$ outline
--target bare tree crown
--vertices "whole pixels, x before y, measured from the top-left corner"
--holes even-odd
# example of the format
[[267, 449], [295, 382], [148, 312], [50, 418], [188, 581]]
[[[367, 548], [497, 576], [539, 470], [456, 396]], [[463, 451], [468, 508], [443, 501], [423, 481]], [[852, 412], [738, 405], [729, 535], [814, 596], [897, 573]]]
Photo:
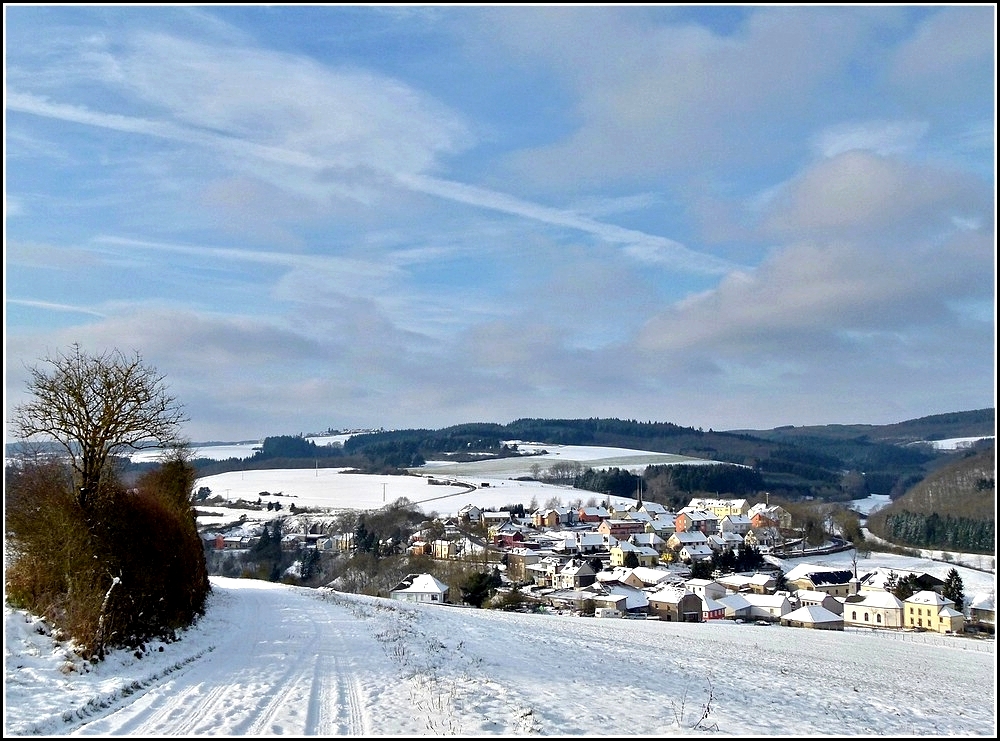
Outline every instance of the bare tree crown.
[[187, 420], [181, 407], [167, 391], [163, 376], [144, 363], [138, 351], [128, 356], [117, 350], [94, 355], [83, 352], [77, 343], [68, 352], [46, 357], [49, 368], [30, 367], [27, 387], [34, 399], [14, 409], [13, 425], [14, 433], [24, 440], [46, 439], [55, 441], [64, 449], [79, 480], [81, 504], [86, 505], [96, 495], [110, 457], [117, 452], [147, 445], [169, 446], [180, 444], [180, 425]]

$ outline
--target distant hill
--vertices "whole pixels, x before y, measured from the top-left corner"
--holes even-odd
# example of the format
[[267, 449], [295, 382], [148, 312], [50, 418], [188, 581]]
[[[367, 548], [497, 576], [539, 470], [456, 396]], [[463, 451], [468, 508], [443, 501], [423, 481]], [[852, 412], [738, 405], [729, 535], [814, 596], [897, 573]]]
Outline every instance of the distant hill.
[[957, 438], [995, 436], [996, 430], [995, 408], [940, 414], [884, 425], [857, 424], [853, 425], [834, 424], [815, 426], [785, 426], [767, 430], [739, 430], [734, 432], [777, 441], [792, 441], [809, 439], [846, 440], [865, 440], [901, 445], [925, 441], [936, 441]]
[[995, 553], [996, 470], [995, 445], [986, 450], [968, 452], [935, 470], [892, 503], [868, 517], [868, 527], [873, 533], [892, 542], [917, 547], [977, 553]]
[[915, 443], [958, 437], [992, 436], [995, 431], [995, 409], [942, 414], [886, 426], [860, 425], [832, 425], [797, 428], [789, 426], [766, 431], [709, 431], [667, 423], [606, 418], [568, 419], [523, 418], [506, 424], [471, 423], [434, 430], [422, 429], [383, 431], [351, 437], [344, 445], [345, 454], [368, 457], [374, 462], [406, 461], [407, 466], [420, 465], [428, 456], [461, 458], [470, 454], [502, 456], [514, 454], [504, 443], [513, 440], [554, 444], [620, 447], [681, 455], [748, 466], [759, 470], [768, 493], [790, 499], [813, 498], [828, 501], [844, 501], [876, 494], [899, 496], [957, 453]]

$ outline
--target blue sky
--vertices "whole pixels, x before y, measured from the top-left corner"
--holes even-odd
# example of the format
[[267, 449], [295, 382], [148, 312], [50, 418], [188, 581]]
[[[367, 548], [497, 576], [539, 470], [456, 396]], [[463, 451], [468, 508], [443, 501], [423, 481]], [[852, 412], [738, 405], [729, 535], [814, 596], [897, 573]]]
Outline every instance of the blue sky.
[[884, 423], [995, 404], [996, 6], [92, 6], [4, 6], [5, 25], [5, 381], [8, 406], [23, 402], [27, 367], [78, 342], [88, 352], [136, 351], [161, 373], [190, 418], [185, 432], [193, 441], [234, 440], [355, 427], [439, 427], [471, 421], [508, 422], [521, 417], [620, 417], [723, 430], [826, 423]]

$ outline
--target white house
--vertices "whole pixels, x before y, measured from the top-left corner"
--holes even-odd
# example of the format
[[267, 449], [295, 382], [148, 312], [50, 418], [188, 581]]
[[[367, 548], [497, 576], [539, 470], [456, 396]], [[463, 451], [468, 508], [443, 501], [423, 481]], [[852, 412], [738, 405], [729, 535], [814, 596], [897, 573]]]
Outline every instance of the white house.
[[704, 600], [709, 599], [715, 600], [725, 596], [728, 593], [726, 587], [718, 581], [706, 579], [692, 578], [685, 581], [687, 588]]
[[825, 630], [844, 630], [844, 621], [842, 616], [834, 613], [819, 604], [801, 607], [788, 613], [781, 617], [780, 622], [783, 626], [801, 627]]
[[410, 574], [390, 591], [390, 599], [412, 602], [443, 604], [447, 601], [449, 587], [429, 574]]
[[787, 598], [782, 595], [760, 594], [749, 592], [740, 594], [751, 605], [750, 616], [754, 618], [779, 619], [792, 611], [791, 604]]
[[795, 591], [794, 596], [797, 601], [799, 607], [820, 606], [833, 613], [839, 616], [842, 615], [844, 608], [844, 603], [836, 598], [824, 592], [813, 590], [800, 589]]
[[858, 596], [863, 599], [846, 601], [843, 605], [843, 614], [845, 625], [856, 627], [885, 628], [897, 629], [903, 627], [903, 602], [889, 592], [883, 591], [861, 591]]

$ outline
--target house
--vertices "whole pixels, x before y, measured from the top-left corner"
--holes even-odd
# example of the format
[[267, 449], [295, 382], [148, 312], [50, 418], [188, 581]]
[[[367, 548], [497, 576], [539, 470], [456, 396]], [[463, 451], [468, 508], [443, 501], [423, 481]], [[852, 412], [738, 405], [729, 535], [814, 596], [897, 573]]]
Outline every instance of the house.
[[710, 561], [713, 557], [714, 553], [710, 547], [707, 545], [695, 545], [685, 546], [680, 549], [679, 556], [680, 560], [686, 563], [694, 563], [704, 561]]
[[610, 514], [606, 508], [598, 506], [589, 506], [587, 507], [581, 507], [578, 511], [577, 521], [585, 523], [599, 523], [604, 520], [610, 518]]
[[647, 523], [652, 522], [653, 516], [643, 510], [636, 510], [628, 512], [623, 519], [628, 519], [638, 521], [643, 523], [645, 529]]
[[718, 581], [705, 579], [692, 578], [685, 581], [686, 588], [696, 594], [704, 600], [709, 599], [714, 600], [726, 596], [727, 590], [725, 586]]
[[679, 531], [670, 535], [667, 539], [667, 547], [674, 552], [679, 552], [684, 546], [705, 546], [708, 542], [708, 537], [703, 533], [699, 531], [691, 532]]
[[845, 625], [853, 627], [862, 627], [896, 629], [903, 628], [903, 617], [904, 603], [889, 592], [883, 591], [862, 591], [857, 596], [861, 599], [844, 602], [842, 612]]
[[556, 537], [549, 537], [550, 534], [535, 536], [544, 540], [549, 548], [561, 554], [575, 555], [579, 552], [577, 540], [574, 533], [558, 533], [552, 534]]
[[669, 514], [668, 510], [661, 504], [653, 502], [645, 502], [639, 507], [639, 511], [645, 512], [650, 515], [651, 518], [655, 518]]
[[332, 537], [334, 537], [335, 548], [338, 552], [343, 553], [354, 551], [354, 536], [353, 532], [347, 532], [345, 533], [338, 533]]
[[[581, 532], [574, 533], [577, 546], [577, 551], [582, 554], [591, 554], [607, 550], [609, 546], [605, 535], [597, 532]], [[617, 544], [617, 538], [613, 542]]]
[[880, 567], [863, 575], [859, 580], [859, 592], [876, 591], [887, 591], [886, 585], [893, 574], [897, 581], [912, 576], [915, 580], [920, 590], [940, 591], [944, 584], [944, 581], [928, 573], [901, 569], [891, 569]]
[[507, 574], [509, 579], [515, 582], [525, 582], [531, 579], [526, 569], [527, 565], [536, 564], [541, 560], [542, 556], [539, 552], [526, 548], [514, 548], [506, 552], [507, 560]]
[[751, 616], [752, 604], [741, 594], [730, 594], [715, 601], [724, 606], [724, 617], [727, 619], [737, 619], [748, 620]]
[[702, 601], [700, 597], [682, 586], [676, 585], [665, 585], [648, 596], [649, 613], [657, 615], [661, 620], [680, 622], [701, 622], [703, 618]]
[[928, 630], [942, 633], [953, 632], [962, 632], [964, 628], [964, 615], [954, 608], [954, 602], [931, 590], [925, 590], [914, 594], [904, 601], [903, 626], [909, 628]]
[[620, 541], [610, 548], [610, 562], [612, 567], [617, 566], [623, 566], [627, 553], [632, 553], [636, 556], [639, 566], [654, 567], [659, 561], [660, 554], [652, 548], [643, 546], [637, 546], [628, 541]]
[[596, 578], [594, 569], [584, 560], [572, 559], [557, 570], [552, 579], [552, 587], [559, 589], [575, 589], [585, 587], [594, 583]]
[[832, 613], [839, 616], [842, 615], [844, 608], [844, 603], [826, 592], [801, 589], [795, 592], [794, 595], [799, 607], [820, 606]]
[[526, 573], [534, 582], [537, 586], [546, 587], [553, 587], [555, 575], [563, 566], [565, 559], [553, 555], [543, 557], [535, 563], [527, 564], [524, 568]]
[[639, 566], [631, 570], [633, 576], [639, 579], [644, 587], [655, 586], [673, 577], [673, 575], [670, 571], [656, 567]]
[[641, 533], [645, 531], [645, 526], [643, 522], [629, 519], [613, 519], [609, 518], [601, 521], [597, 528], [597, 532], [606, 535], [612, 536], [620, 540], [626, 540], [631, 535], [637, 533]]
[[[406, 550], [408, 554], [416, 556], [421, 555], [430, 555], [432, 550], [431, 544], [421, 539], [416, 539], [411, 541]], [[325, 539], [330, 543], [332, 548], [332, 539]], [[319, 541], [317, 541], [317, 550], [321, 550], [319, 546]]]
[[850, 569], [839, 569], [831, 567], [823, 567], [805, 563], [797, 565], [785, 575], [790, 589], [800, 589], [822, 591], [837, 597], [844, 597], [858, 593], [858, 583]]
[[784, 595], [758, 594], [746, 592], [739, 595], [751, 605], [750, 617], [762, 619], [777, 620], [786, 615], [792, 611], [791, 603]]
[[730, 592], [736, 593], [753, 591], [754, 587], [751, 576], [743, 574], [725, 574], [717, 577], [716, 581], [724, 586]]
[[719, 531], [721, 532], [708, 536], [708, 545], [713, 551], [721, 553], [736, 550], [744, 546], [743, 538], [736, 533]]
[[694, 498], [688, 503], [688, 508], [702, 510], [713, 513], [720, 520], [725, 517], [731, 515], [746, 515], [750, 508], [748, 501], [742, 498], [734, 499], [704, 498]]
[[390, 599], [411, 602], [444, 604], [448, 599], [449, 587], [429, 574], [409, 574], [390, 591]]
[[646, 525], [646, 532], [655, 533], [661, 537], [668, 538], [672, 534], [676, 532], [676, 516], [671, 513], [655, 515]]
[[618, 582], [605, 583], [598, 582], [583, 590], [594, 601], [595, 605], [603, 607], [614, 607], [624, 614], [629, 613], [633, 614], [646, 613], [649, 605], [647, 595], [643, 590]]
[[745, 514], [751, 519], [752, 527], [769, 526], [773, 526], [783, 530], [790, 530], [792, 527], [792, 516], [788, 511], [778, 505], [772, 506], [765, 503], [760, 503], [753, 505]]
[[[293, 552], [298, 550], [304, 547], [306, 539], [305, 534], [294, 533], [290, 533], [282, 536], [280, 545], [282, 551]], [[241, 546], [245, 548], [249, 546]]]
[[684, 508], [676, 515], [675, 522], [675, 529], [679, 532], [686, 532], [699, 531], [703, 533], [707, 536], [718, 532], [719, 526], [719, 519], [712, 513], [701, 510]]
[[969, 622], [978, 625], [995, 627], [995, 593], [991, 592], [975, 593], [968, 606], [969, 612]]
[[457, 513], [460, 520], [467, 522], [477, 523], [482, 521], [482, 510], [474, 505], [468, 504], [462, 507]]
[[635, 569], [631, 569], [623, 566], [619, 566], [599, 572], [596, 576], [597, 580], [602, 583], [609, 583], [616, 582], [625, 584], [640, 589], [649, 586], [635, 573]]
[[538, 528], [546, 527], [551, 528], [558, 527], [561, 523], [560, 514], [558, 510], [554, 509], [548, 509], [543, 511], [539, 510], [532, 514], [532, 524]]
[[753, 526], [743, 537], [743, 542], [746, 547], [766, 551], [782, 543], [783, 539], [778, 528], [772, 525], [770, 526]]
[[720, 533], [731, 533], [740, 536], [741, 542], [743, 537], [751, 528], [751, 521], [746, 515], [738, 514], [726, 514], [719, 522], [719, 529]]
[[780, 624], [784, 626], [810, 628], [824, 630], [844, 630], [844, 620], [841, 615], [834, 613], [820, 605], [807, 605], [792, 611], [780, 618]]
[[525, 542], [526, 538], [524, 530], [519, 526], [511, 522], [505, 522], [494, 528], [492, 540], [494, 545], [504, 548], [508, 548], [520, 546]]
[[667, 542], [655, 533], [632, 533], [628, 538], [628, 542], [634, 545], [643, 546], [647, 548], [651, 548], [658, 553], [662, 553], [667, 550]]
[[725, 619], [725, 605], [719, 601], [709, 598], [701, 597], [703, 609], [702, 616], [702, 621]]
[[622, 565], [597, 573], [597, 579], [602, 582], [620, 582], [640, 589], [658, 585], [673, 577], [670, 572], [662, 569], [642, 566], [630, 569]]
[[511, 513], [505, 510], [499, 511], [484, 511], [481, 512], [481, 522], [491, 534], [497, 532], [499, 528], [504, 525], [512, 522]]
[[453, 559], [457, 557], [457, 546], [456, 541], [437, 539], [431, 542], [431, 552], [432, 558], [444, 560], [449, 559]]

